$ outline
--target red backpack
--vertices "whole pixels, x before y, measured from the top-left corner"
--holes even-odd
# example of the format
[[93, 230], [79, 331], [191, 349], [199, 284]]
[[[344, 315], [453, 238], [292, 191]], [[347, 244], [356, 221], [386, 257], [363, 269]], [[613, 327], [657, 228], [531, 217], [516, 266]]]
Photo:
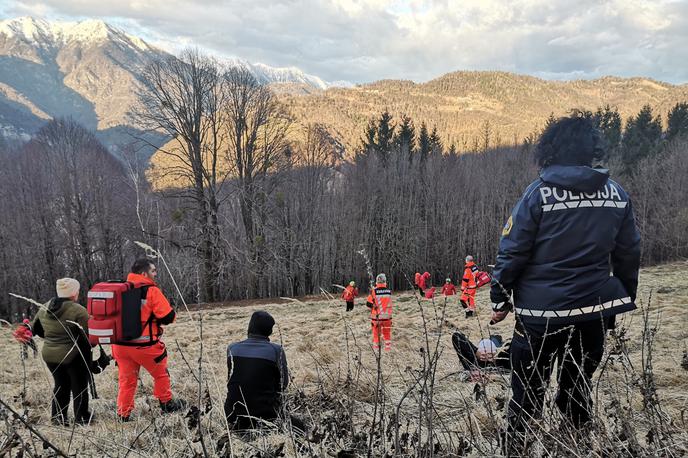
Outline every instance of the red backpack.
[[131, 340], [140, 337], [144, 328], [152, 323], [153, 313], [145, 324], [141, 324], [141, 309], [145, 302], [149, 286], [135, 287], [133, 283], [124, 281], [107, 281], [95, 284], [87, 294], [87, 310], [89, 314], [88, 326], [89, 330], [89, 340], [92, 345], [101, 344], [119, 344], [124, 345], [131, 344]]
[[475, 276], [476, 288], [479, 288], [485, 285], [490, 283], [491, 279], [490, 275], [486, 272], [482, 271], [479, 271]]

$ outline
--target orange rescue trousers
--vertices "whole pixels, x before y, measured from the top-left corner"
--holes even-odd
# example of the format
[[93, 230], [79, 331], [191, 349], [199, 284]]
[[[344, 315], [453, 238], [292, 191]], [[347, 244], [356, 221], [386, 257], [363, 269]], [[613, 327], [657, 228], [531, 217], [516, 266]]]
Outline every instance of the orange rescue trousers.
[[371, 320], [371, 324], [373, 336], [373, 346], [375, 350], [379, 349], [379, 345], [380, 335], [384, 341], [384, 347], [385, 351], [389, 351], [391, 348], [391, 341], [392, 319], [387, 319], [375, 320]]
[[476, 311], [475, 300], [475, 289], [470, 289], [464, 292], [463, 292], [460, 298], [460, 301], [463, 307], [471, 311]]
[[167, 369], [167, 353], [164, 343], [159, 341], [151, 346], [130, 346], [112, 345], [112, 354], [118, 365], [119, 379], [119, 388], [117, 400], [117, 414], [123, 417], [128, 417], [133, 409], [140, 367], [143, 366], [153, 378], [154, 382], [153, 394], [160, 401], [164, 403], [172, 399], [169, 373]]

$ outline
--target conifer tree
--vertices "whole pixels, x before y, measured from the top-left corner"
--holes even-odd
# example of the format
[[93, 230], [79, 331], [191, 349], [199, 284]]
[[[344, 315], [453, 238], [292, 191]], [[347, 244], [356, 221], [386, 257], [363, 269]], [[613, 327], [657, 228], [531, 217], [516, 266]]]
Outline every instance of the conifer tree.
[[396, 133], [394, 141], [396, 147], [401, 155], [407, 157], [410, 161], [415, 149], [416, 137], [415, 128], [412, 119], [406, 115], [402, 115], [401, 122]]
[[362, 145], [361, 149], [363, 154], [369, 154], [376, 150], [377, 148], [376, 138], [377, 128], [375, 121], [371, 119], [366, 127], [363, 138], [361, 140]]
[[381, 115], [378, 121], [377, 132], [377, 138], [376, 145], [378, 154], [383, 162], [384, 164], [392, 151], [395, 127], [393, 123], [392, 116], [388, 111], [384, 111]]
[[593, 118], [597, 127], [600, 129], [608, 145], [610, 155], [615, 155], [619, 148], [621, 140], [622, 126], [621, 116], [616, 108], [611, 108], [609, 104], [602, 108], [598, 108]]
[[430, 150], [431, 154], [441, 155], [443, 152], [443, 145], [441, 140], [437, 131], [437, 127], [433, 125], [433, 129], [429, 139], [430, 145]]
[[492, 128], [489, 120], [485, 120], [482, 126], [481, 131], [481, 138], [480, 138], [482, 150], [486, 151], [490, 148], [492, 137]]
[[688, 135], [688, 102], [682, 102], [677, 104], [668, 112], [668, 117], [667, 140], [670, 140], [678, 136]]
[[636, 116], [628, 119], [622, 141], [622, 152], [621, 156], [625, 167], [627, 171], [632, 171], [640, 160], [657, 152], [662, 135], [661, 116], [654, 117], [652, 109], [650, 105], [645, 105]]
[[418, 150], [421, 161], [424, 161], [428, 156], [431, 150], [431, 145], [430, 138], [427, 127], [424, 121], [421, 124], [420, 133], [418, 143]]

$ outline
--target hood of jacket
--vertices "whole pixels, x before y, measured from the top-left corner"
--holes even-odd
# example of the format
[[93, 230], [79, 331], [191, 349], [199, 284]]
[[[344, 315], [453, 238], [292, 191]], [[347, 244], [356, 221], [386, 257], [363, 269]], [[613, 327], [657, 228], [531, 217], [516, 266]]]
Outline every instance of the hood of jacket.
[[609, 170], [601, 168], [594, 168], [586, 166], [575, 166], [553, 165], [542, 169], [540, 173], [540, 178], [547, 183], [559, 186], [566, 189], [583, 192], [593, 192], [598, 190], [606, 184], [609, 178]]
[[258, 337], [268, 338], [272, 334], [275, 321], [273, 317], [266, 311], [260, 310], [253, 313], [250, 319], [247, 332], [248, 336], [253, 338]]
[[47, 309], [49, 317], [60, 317], [64, 311], [63, 306], [64, 303], [71, 300], [68, 298], [64, 298], [54, 297], [49, 301], [47, 305]]

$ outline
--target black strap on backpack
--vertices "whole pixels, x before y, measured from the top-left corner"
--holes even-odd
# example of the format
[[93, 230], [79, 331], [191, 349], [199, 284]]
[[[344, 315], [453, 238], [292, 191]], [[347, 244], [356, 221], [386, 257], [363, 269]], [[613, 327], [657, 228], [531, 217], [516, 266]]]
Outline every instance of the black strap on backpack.
[[[136, 288], [132, 282], [128, 282], [132, 288], [125, 293], [126, 297], [123, 296], [123, 312], [122, 317], [124, 332], [123, 338], [124, 342], [120, 342], [119, 345], [130, 346], [148, 346], [157, 343], [157, 338], [153, 334], [153, 321], [156, 318], [152, 310], [146, 322], [141, 325], [141, 310], [143, 306], [143, 302], [147, 297], [148, 291], [151, 285], [146, 285]], [[143, 335], [143, 331], [147, 326], [149, 333], [149, 341], [144, 341], [137, 340]]]

